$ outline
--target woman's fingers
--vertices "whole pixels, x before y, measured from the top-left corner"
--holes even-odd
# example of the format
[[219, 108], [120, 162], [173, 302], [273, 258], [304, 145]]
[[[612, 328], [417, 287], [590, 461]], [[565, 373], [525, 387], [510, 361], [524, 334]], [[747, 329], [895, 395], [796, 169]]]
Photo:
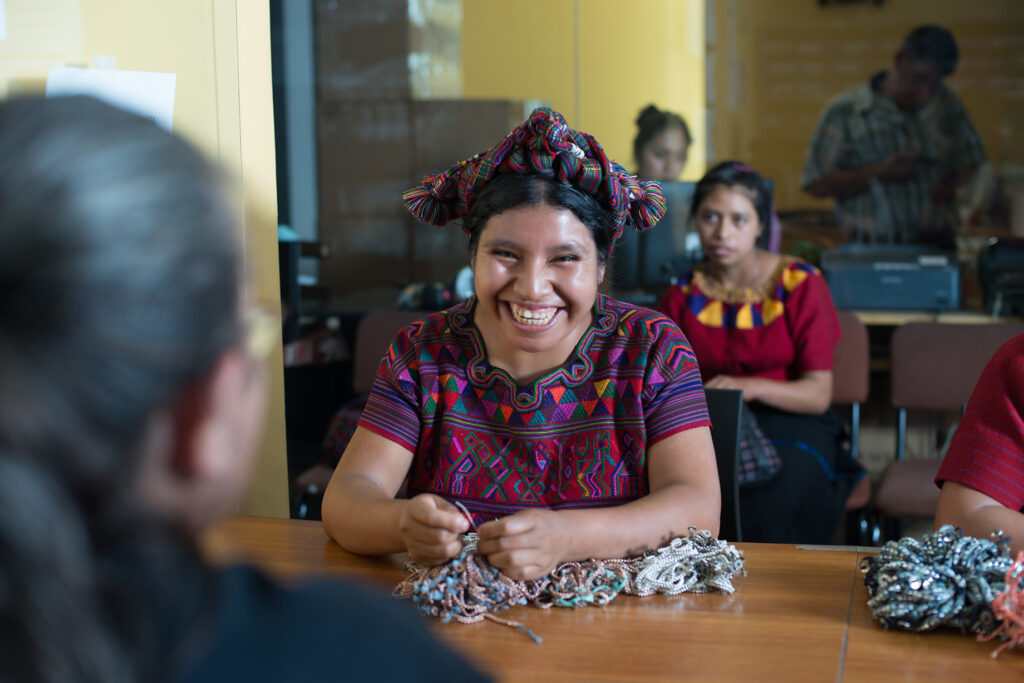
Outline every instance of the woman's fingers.
[[482, 525], [479, 533], [478, 550], [493, 565], [515, 580], [528, 580], [538, 578], [550, 572], [558, 562], [563, 548], [563, 530], [557, 521], [557, 513], [545, 510], [529, 510]]
[[469, 523], [465, 516], [455, 507], [442, 498], [428, 494], [424, 494], [413, 499], [409, 506], [409, 516], [417, 523], [426, 527], [443, 529], [453, 533], [465, 533], [469, 527]]
[[462, 550], [461, 534], [468, 530], [469, 522], [459, 510], [439, 497], [428, 494], [424, 494], [411, 500], [400, 522], [400, 529], [408, 551], [413, 560], [422, 564], [437, 564], [457, 555]]

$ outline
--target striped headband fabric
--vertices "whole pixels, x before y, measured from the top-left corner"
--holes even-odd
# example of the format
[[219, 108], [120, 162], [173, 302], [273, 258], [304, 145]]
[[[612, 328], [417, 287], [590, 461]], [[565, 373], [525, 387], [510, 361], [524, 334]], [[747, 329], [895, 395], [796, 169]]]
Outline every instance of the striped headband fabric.
[[614, 161], [609, 160], [601, 146], [591, 135], [570, 129], [561, 113], [546, 107], [539, 107], [496, 146], [439, 173], [426, 175], [421, 184], [403, 193], [404, 205], [415, 217], [431, 225], [442, 226], [451, 220], [465, 216], [475, 194], [496, 175], [509, 172], [536, 174], [547, 179], [565, 182], [594, 197], [613, 215], [615, 240], [627, 225], [641, 231], [653, 227], [665, 214], [667, 205], [659, 182], [639, 180]]

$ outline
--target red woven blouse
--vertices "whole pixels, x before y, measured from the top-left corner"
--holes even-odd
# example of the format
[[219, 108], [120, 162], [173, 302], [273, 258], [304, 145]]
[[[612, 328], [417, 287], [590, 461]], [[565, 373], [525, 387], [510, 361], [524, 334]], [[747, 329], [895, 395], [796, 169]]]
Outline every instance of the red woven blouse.
[[705, 382], [719, 374], [762, 377], [780, 380], [793, 380], [809, 370], [832, 370], [834, 349], [841, 333], [829, 289], [819, 270], [799, 259], [783, 255], [775, 270], [760, 289], [731, 290], [712, 282], [701, 264], [689, 271], [682, 281], [664, 292], [658, 308], [678, 324], [692, 345]]
[[988, 363], [975, 388], [936, 478], [936, 484], [948, 480], [957, 482], [981, 492], [1013, 510], [1024, 510], [1024, 333], [1004, 344]]

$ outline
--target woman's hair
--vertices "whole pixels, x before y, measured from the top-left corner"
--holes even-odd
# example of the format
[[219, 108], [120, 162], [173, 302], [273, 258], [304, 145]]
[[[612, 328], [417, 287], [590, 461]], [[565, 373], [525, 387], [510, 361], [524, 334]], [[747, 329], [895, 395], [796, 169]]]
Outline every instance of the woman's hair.
[[762, 231], [757, 243], [760, 248], [767, 248], [772, 217], [773, 207], [772, 191], [766, 181], [751, 167], [736, 161], [723, 161], [707, 171], [696, 186], [690, 210], [690, 219], [695, 221], [701, 204], [716, 187], [723, 186], [728, 188], [739, 187], [746, 191], [754, 206]]
[[614, 239], [614, 220], [608, 211], [601, 206], [595, 198], [565, 182], [544, 178], [536, 174], [522, 173], [504, 173], [493, 178], [475, 195], [463, 220], [463, 228], [469, 235], [469, 249], [470, 259], [474, 255], [483, 229], [490, 218], [503, 212], [525, 206], [544, 205], [569, 210], [588, 228], [595, 243], [599, 264], [607, 263]]
[[[239, 304], [242, 279], [237, 210], [228, 199], [223, 178], [191, 146], [147, 120], [85, 97], [11, 99], [0, 103], [0, 317], [0, 641], [5, 652], [2, 677], [17, 680], [152, 680], [166, 674], [172, 617], [194, 601], [198, 562], [191, 547], [168, 521], [152, 519], [132, 501], [148, 420], [212, 367], [218, 358], [241, 339]], [[169, 608], [161, 620], [146, 605]]]
[[645, 146], [655, 137], [670, 128], [680, 128], [688, 144], [693, 141], [687, 124], [681, 115], [665, 110], [660, 110], [652, 104], [643, 109], [636, 120], [637, 132], [633, 142], [633, 150], [634, 160], [639, 163]]

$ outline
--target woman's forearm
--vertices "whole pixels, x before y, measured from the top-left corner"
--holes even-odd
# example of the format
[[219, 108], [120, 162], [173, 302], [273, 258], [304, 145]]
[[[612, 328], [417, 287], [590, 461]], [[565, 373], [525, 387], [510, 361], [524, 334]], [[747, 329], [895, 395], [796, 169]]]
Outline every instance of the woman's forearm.
[[340, 545], [350, 552], [366, 555], [385, 554], [404, 551], [406, 547], [399, 529], [403, 506], [408, 504], [408, 500], [396, 500], [389, 496], [376, 484], [369, 479], [356, 476], [335, 476], [326, 490], [322, 507], [322, 516], [325, 532]]
[[832, 387], [831, 372], [813, 372], [794, 380], [775, 380], [764, 378], [746, 378], [747, 385], [744, 389], [746, 400], [755, 400], [772, 407], [793, 413], [804, 414], [820, 414], [826, 411], [831, 403]]
[[717, 491], [709, 492], [689, 484], [678, 484], [663, 488], [633, 502], [614, 507], [560, 511], [569, 530], [565, 538], [563, 561], [624, 557], [637, 555], [649, 548], [656, 548], [666, 544], [672, 538], [687, 535], [689, 526], [709, 530], [717, 537], [720, 523], [720, 495]]
[[1009, 546], [1014, 553], [1024, 549], [1024, 513], [1007, 507], [989, 496], [967, 486], [954, 481], [945, 481], [942, 485], [935, 515], [935, 528], [948, 524], [962, 528], [965, 534], [980, 538], [989, 538], [994, 530], [1002, 530], [1004, 536], [1010, 538]]
[[[1001, 530], [1004, 536], [1009, 538], [1009, 547], [1014, 554], [1019, 551], [1024, 550], [1024, 514], [999, 505], [992, 505], [971, 510], [955, 519], [942, 519], [941, 523], [949, 523], [962, 528], [965, 534], [979, 538], [989, 539], [994, 531]], [[940, 519], [936, 518], [936, 524], [940, 525]]]

